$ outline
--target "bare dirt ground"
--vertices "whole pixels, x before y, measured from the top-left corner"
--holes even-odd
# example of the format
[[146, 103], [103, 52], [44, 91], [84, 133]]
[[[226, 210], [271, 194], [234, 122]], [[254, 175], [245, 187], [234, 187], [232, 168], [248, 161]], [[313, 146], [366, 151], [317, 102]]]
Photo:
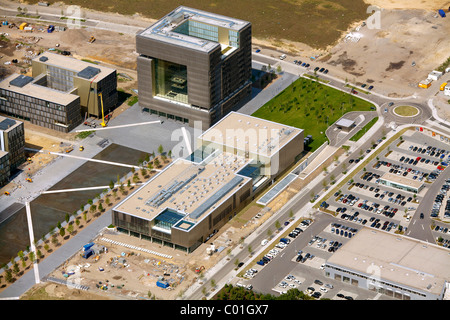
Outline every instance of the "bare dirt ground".
[[416, 9], [409, 10], [381, 10], [380, 29], [370, 29], [366, 26], [353, 33], [361, 38], [358, 42], [348, 41], [343, 41], [330, 50], [330, 55], [324, 59], [327, 64], [333, 67], [333, 73], [355, 84], [367, 83], [375, 86], [377, 92], [390, 96], [409, 96], [419, 91], [418, 84], [421, 80], [426, 79], [429, 72], [435, 69], [448, 58], [450, 50], [450, 42], [445, 40], [450, 27], [449, 19], [436, 18], [436, 12]]
[[[154, 243], [112, 231], [106, 230], [93, 241], [97, 244], [106, 247], [107, 251], [86, 259], [81, 256], [82, 250], [55, 270], [49, 277], [72, 281], [83, 286], [89, 286], [89, 290], [81, 290], [68, 286], [51, 282], [45, 282], [35, 286], [22, 296], [22, 300], [69, 300], [104, 299], [108, 300], [145, 299], [172, 300], [182, 297], [187, 288], [198, 279], [202, 280], [202, 273], [194, 272], [198, 267], [204, 273], [223, 258], [234, 259], [229, 254], [229, 250], [238, 245], [241, 237], [246, 236], [255, 230], [258, 225], [267, 219], [268, 215], [263, 215], [258, 219], [251, 219], [262, 209], [251, 204], [244, 212], [240, 219], [235, 219], [205, 243], [190, 254]], [[104, 238], [151, 250], [163, 254], [171, 255], [170, 259], [166, 258], [105, 241]], [[170, 287], [166, 289], [160, 288], [156, 284], [159, 278], [169, 282]], [[207, 254], [207, 248], [214, 244], [217, 251], [211, 255]], [[65, 278], [62, 274], [72, 272], [76, 273]]]

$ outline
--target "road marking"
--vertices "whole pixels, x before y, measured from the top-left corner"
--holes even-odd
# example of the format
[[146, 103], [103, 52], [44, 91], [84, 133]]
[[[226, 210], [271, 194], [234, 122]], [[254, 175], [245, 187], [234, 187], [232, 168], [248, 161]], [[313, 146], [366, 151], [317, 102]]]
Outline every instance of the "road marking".
[[154, 121], [139, 123], [129, 124], [125, 125], [121, 125], [110, 127], [104, 127], [87, 129], [79, 130], [74, 131], [78, 133], [81, 132], [96, 131], [113, 129], [129, 127], [133, 126], [146, 125], [151, 124], [162, 123], [162, 121], [158, 120], [159, 121]]
[[31, 212], [29, 202], [25, 202], [26, 209], [27, 221], [28, 223], [29, 235], [31, 247], [30, 252], [34, 252], [35, 258], [35, 260], [33, 264], [33, 268], [35, 277], [35, 283], [39, 285], [40, 281], [38, 266], [37, 262], [36, 249], [34, 243], [34, 235], [32, 222], [31, 217]]
[[[104, 189], [108, 189], [111, 187], [109, 186], [97, 186], [95, 187], [76, 188], [70, 189], [52, 190], [42, 191], [41, 194], [49, 194], [58, 193], [69, 192], [84, 191], [89, 190]], [[129, 184], [132, 186], [139, 186], [143, 184], [143, 183], [139, 184]], [[115, 185], [114, 188], [119, 187], [121, 186], [119, 185]]]
[[[73, 158], [82, 160], [95, 162], [113, 165], [132, 168], [139, 169], [141, 168], [138, 166], [120, 163], [102, 160], [93, 159], [89, 158], [71, 155], [61, 153], [53, 152], [49, 152], [49, 154], [57, 155], [60, 156]], [[48, 151], [41, 151], [43, 150], [39, 151], [42, 153], [46, 152]], [[151, 170], [159, 171], [161, 171], [157, 169], [153, 169]]]

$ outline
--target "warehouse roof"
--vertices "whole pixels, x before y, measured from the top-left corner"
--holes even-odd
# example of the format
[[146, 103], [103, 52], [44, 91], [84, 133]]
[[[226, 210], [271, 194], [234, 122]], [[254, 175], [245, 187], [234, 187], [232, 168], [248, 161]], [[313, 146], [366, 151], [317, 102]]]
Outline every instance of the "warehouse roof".
[[290, 141], [296, 136], [303, 132], [303, 129], [293, 127], [236, 112], [231, 112], [212, 127], [199, 136], [200, 140], [214, 142], [221, 145], [239, 150], [244, 150], [252, 153], [270, 157], [274, 155]]
[[445, 284], [450, 278], [450, 266], [449, 251], [439, 246], [407, 237], [378, 230], [374, 230], [364, 227], [343, 246], [327, 260], [327, 264], [335, 265], [370, 276], [369, 270], [373, 271], [377, 270], [380, 274], [375, 275], [386, 281], [400, 284], [404, 286], [439, 295], [442, 291]]
[[404, 186], [412, 187], [417, 189], [421, 187], [424, 183], [422, 181], [416, 180], [412, 180], [412, 179], [401, 176], [387, 172], [381, 176], [381, 179], [392, 182], [400, 184]]

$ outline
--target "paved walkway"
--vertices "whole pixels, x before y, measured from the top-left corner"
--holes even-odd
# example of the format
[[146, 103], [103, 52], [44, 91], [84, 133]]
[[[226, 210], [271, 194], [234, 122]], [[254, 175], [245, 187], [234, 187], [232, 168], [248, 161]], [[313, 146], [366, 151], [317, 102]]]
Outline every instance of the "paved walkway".
[[[38, 264], [40, 278], [42, 279], [46, 277], [58, 267], [75, 254], [77, 254], [85, 244], [91, 242], [101, 231], [104, 228], [111, 224], [112, 215], [111, 210], [109, 210], [93, 221], [81, 231], [79, 232], [67, 242]], [[0, 292], [0, 299], [7, 299], [19, 297], [35, 285], [35, 272], [31, 269], [2, 292]]]

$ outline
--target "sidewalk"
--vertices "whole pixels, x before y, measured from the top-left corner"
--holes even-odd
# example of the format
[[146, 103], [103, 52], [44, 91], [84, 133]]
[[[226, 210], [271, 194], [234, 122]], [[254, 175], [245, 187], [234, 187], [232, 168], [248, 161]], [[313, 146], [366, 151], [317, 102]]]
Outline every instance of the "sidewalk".
[[[38, 264], [40, 279], [43, 279], [75, 254], [87, 243], [91, 242], [101, 231], [104, 228], [111, 224], [112, 215], [111, 210], [109, 210], [93, 221], [75, 236]], [[2, 292], [0, 292], [0, 299], [13, 299], [19, 297], [35, 285], [34, 269], [31, 269]]]

